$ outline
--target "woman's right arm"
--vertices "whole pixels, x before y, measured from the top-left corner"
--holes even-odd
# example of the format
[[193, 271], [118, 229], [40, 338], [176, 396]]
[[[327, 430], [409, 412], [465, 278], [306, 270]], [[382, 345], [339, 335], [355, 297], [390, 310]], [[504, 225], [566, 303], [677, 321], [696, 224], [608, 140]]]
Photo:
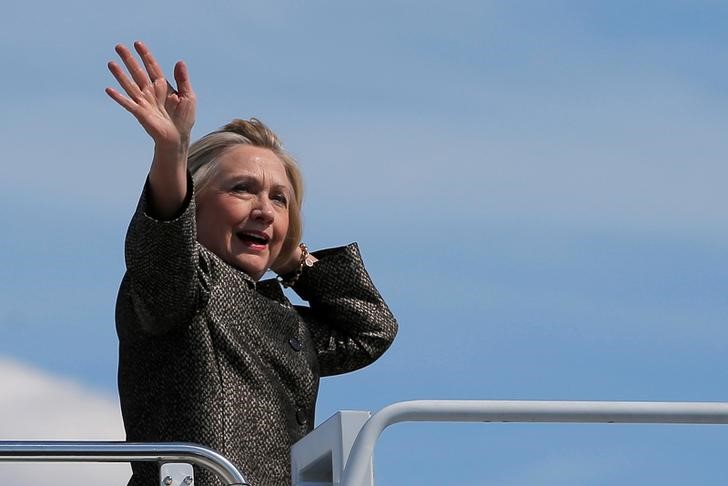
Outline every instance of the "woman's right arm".
[[129, 75], [117, 63], [109, 62], [109, 68], [127, 96], [111, 88], [105, 89], [109, 96], [134, 116], [154, 141], [154, 156], [145, 188], [130, 225], [125, 244], [125, 255], [127, 272], [119, 299], [128, 299], [142, 327], [148, 332], [155, 334], [166, 332], [173, 326], [189, 321], [202, 297], [205, 276], [200, 275], [200, 257], [197, 246], [192, 195], [192, 184], [187, 172], [187, 155], [191, 129], [195, 119], [195, 97], [184, 62], [177, 62], [174, 72], [177, 90], [169, 85], [151, 52], [140, 42], [135, 42], [135, 49], [141, 58], [144, 69], [135, 59], [130, 51], [121, 44], [116, 49]]
[[134, 46], [142, 61], [143, 69], [127, 48], [120, 44], [115, 47], [117, 52], [128, 71], [129, 75], [116, 63], [112, 61], [108, 64], [109, 69], [125, 92], [127, 97], [112, 88], [105, 89], [108, 95], [134, 116], [154, 141], [154, 155], [149, 174], [150, 202], [155, 216], [162, 220], [171, 219], [178, 215], [187, 195], [187, 158], [191, 130], [195, 122], [196, 100], [189, 77], [186, 65], [181, 60], [175, 65], [174, 75], [177, 86], [176, 90], [167, 82], [161, 69], [151, 52], [142, 42], [136, 41]]

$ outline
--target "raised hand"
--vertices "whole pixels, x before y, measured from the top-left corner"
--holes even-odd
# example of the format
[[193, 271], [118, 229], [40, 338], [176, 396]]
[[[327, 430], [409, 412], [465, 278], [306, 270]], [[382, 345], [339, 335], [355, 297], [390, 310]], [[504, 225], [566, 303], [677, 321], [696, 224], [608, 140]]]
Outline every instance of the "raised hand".
[[195, 121], [196, 99], [190, 81], [186, 65], [181, 60], [174, 66], [174, 76], [177, 86], [176, 91], [166, 80], [161, 69], [149, 49], [142, 42], [136, 41], [133, 46], [143, 62], [144, 68], [138, 63], [129, 49], [120, 44], [114, 48], [128, 70], [129, 77], [118, 64], [112, 61], [108, 63], [108, 68], [125, 92], [127, 97], [112, 88], [107, 88], [106, 93], [134, 116], [153, 139], [158, 149], [175, 150], [186, 150], [190, 137], [190, 133]]
[[179, 211], [188, 192], [187, 181], [187, 156], [190, 139], [190, 133], [195, 121], [196, 100], [185, 64], [181, 61], [175, 65], [174, 76], [177, 86], [176, 91], [166, 80], [161, 69], [151, 53], [143, 43], [135, 42], [134, 46], [142, 61], [144, 69], [136, 60], [128, 48], [120, 44], [115, 49], [126, 67], [129, 75], [117, 64], [112, 61], [107, 66], [125, 92], [126, 96], [111, 88], [106, 89], [107, 94], [134, 116], [155, 142], [154, 156], [149, 173], [149, 180], [151, 187], [151, 206], [156, 216], [165, 219], [174, 217]]

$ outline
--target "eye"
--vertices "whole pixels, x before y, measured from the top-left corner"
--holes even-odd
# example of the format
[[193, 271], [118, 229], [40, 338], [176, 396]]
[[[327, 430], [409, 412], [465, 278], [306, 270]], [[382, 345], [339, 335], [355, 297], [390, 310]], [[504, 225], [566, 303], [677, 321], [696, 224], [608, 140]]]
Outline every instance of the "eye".
[[288, 203], [288, 200], [285, 194], [281, 193], [275, 193], [273, 194], [272, 194], [271, 198], [275, 203], [280, 205], [283, 207], [287, 207]]
[[231, 188], [231, 192], [240, 193], [249, 193], [250, 191], [250, 185], [247, 183], [237, 183]]

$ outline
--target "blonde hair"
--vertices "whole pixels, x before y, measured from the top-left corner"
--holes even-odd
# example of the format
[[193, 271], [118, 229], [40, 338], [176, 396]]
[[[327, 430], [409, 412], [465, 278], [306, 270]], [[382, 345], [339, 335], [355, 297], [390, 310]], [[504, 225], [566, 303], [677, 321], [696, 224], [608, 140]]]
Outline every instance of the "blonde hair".
[[209, 184], [218, 170], [218, 161], [221, 155], [229, 148], [240, 144], [246, 144], [271, 150], [282, 162], [293, 191], [293, 196], [288, 204], [289, 222], [288, 230], [278, 259], [287, 258], [299, 243], [302, 236], [302, 221], [301, 210], [303, 199], [303, 184], [301, 172], [295, 159], [284, 150], [282, 143], [276, 134], [262, 122], [254, 117], [249, 120], [235, 119], [223, 127], [204, 136], [190, 146], [188, 160], [188, 168], [192, 176], [195, 186], [196, 194], [201, 194]]

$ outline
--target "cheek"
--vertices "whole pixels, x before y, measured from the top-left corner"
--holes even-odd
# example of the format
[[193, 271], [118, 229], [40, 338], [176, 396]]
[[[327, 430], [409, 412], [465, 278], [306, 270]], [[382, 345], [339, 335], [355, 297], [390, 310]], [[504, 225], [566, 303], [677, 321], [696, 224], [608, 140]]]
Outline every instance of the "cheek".
[[276, 231], [280, 236], [281, 243], [285, 240], [289, 229], [289, 217], [287, 213], [278, 218], [277, 225]]
[[221, 204], [217, 201], [205, 201], [205, 205], [199, 206], [196, 216], [197, 232], [197, 240], [209, 248], [215, 247], [219, 244], [221, 239], [229, 232], [229, 228], [232, 223], [233, 217], [231, 213], [229, 205]]
[[197, 216], [197, 240], [203, 245], [209, 249], [215, 249], [215, 242], [217, 238], [214, 232], [214, 225], [212, 225], [210, 220], [203, 214]]
[[288, 218], [278, 216], [274, 224], [275, 242], [271, 247], [271, 257], [274, 259], [278, 258], [285, 247], [286, 238], [288, 230]]
[[247, 219], [250, 213], [250, 204], [245, 201], [233, 199], [228, 199], [215, 202], [218, 204], [211, 205], [206, 208], [205, 215], [208, 222], [208, 226], [212, 227], [215, 232], [222, 234], [228, 233]]

